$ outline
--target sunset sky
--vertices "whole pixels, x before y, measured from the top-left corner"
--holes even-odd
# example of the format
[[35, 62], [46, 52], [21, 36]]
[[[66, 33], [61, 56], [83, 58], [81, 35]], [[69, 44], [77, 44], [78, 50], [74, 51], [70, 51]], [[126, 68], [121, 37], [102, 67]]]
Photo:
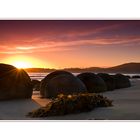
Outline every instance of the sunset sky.
[[61, 20], [55, 21], [44, 20], [40, 21], [27, 21], [29, 20], [21, 21], [8, 21], [0, 20], [0, 63], [6, 63], [21, 67], [34, 67], [51, 68], [78, 67], [82, 68], [89, 67], [108, 67], [130, 62], [140, 62], [140, 21], [106, 21], [100, 20], [101, 21], [94, 20], [84, 21], [78, 20], [72, 21], [68, 20], [62, 21]]

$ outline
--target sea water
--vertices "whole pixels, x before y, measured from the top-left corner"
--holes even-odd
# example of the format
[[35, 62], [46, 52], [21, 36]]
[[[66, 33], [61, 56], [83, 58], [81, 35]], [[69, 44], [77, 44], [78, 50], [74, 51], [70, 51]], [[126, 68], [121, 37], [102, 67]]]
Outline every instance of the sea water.
[[[29, 72], [28, 75], [29, 73], [30, 78], [34, 80], [35, 79], [41, 81], [45, 76], [49, 74], [50, 73], [41, 73], [31, 72], [33, 73]], [[135, 75], [140, 75], [140, 74], [123, 74], [125, 75], [129, 75], [131, 77]], [[78, 75], [80, 73], [73, 73], [74, 75]], [[111, 73], [109, 74], [114, 75], [116, 73]]]

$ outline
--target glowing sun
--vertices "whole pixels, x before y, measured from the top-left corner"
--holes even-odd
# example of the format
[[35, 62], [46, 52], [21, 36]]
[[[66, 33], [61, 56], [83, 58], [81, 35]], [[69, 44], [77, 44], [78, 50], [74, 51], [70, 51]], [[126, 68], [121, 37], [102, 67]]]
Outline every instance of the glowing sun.
[[20, 61], [16, 61], [12, 63], [12, 65], [18, 68], [28, 68], [33, 66], [28, 62]]
[[51, 64], [47, 63], [46, 64], [46, 60], [44, 64], [41, 60], [40, 60], [30, 57], [25, 56], [21, 55], [23, 56], [18, 56], [8, 57], [2, 61], [5, 63], [10, 64], [20, 69], [21, 68], [34, 68], [32, 67], [36, 68], [34, 67], [40, 68], [44, 68], [48, 67], [51, 68], [52, 67]]

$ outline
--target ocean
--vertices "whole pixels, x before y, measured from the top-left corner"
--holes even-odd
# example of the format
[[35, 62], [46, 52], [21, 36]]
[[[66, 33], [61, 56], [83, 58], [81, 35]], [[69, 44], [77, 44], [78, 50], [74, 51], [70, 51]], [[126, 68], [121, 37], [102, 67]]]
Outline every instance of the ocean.
[[[31, 72], [33, 73], [28, 73], [31, 79], [34, 80], [35, 79], [41, 81], [45, 76], [49, 74], [50, 73], [35, 73]], [[140, 74], [123, 74], [126, 75], [132, 76], [136, 75], [140, 75]], [[73, 73], [74, 75], [78, 75], [80, 73]], [[113, 75], [115, 73], [109, 73]]]

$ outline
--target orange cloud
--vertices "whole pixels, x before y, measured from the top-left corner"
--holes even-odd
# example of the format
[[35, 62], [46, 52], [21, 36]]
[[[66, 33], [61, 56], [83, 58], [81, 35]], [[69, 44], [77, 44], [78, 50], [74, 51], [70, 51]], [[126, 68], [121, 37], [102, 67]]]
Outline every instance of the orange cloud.
[[140, 38], [138, 35], [137, 37], [133, 36], [120, 36], [122, 37], [117, 36], [119, 37], [109, 38], [101, 38], [85, 39], [80, 40], [80, 39], [68, 41], [46, 41], [38, 40], [37, 44], [36, 45], [33, 41], [29, 44], [23, 43], [22, 42], [17, 44], [16, 43], [11, 45], [10, 43], [9, 46], [0, 45], [1, 51], [0, 53], [14, 54], [14, 53], [18, 54], [19, 53], [25, 53], [42, 52], [59, 51], [69, 51], [74, 49], [78, 49], [76, 48], [84, 46], [99, 47], [103, 47], [108, 46], [130, 44], [134, 43], [138, 43], [140, 42]]

